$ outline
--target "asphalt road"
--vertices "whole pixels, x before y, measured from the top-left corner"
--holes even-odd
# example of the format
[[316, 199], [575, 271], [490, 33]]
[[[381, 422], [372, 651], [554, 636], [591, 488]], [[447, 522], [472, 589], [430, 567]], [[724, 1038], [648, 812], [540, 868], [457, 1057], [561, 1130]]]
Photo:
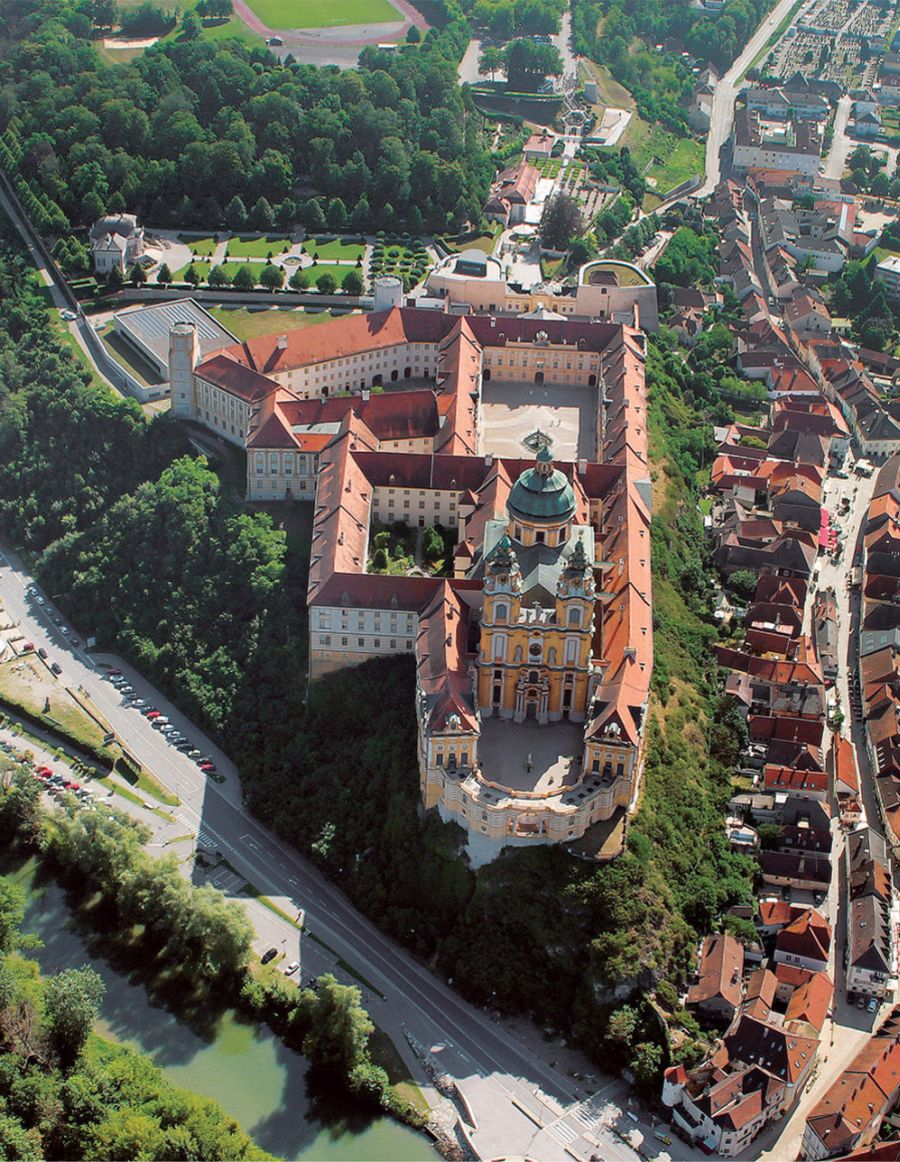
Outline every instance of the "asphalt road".
[[696, 191], [696, 196], [701, 197], [712, 192], [722, 176], [721, 153], [730, 135], [734, 116], [734, 100], [741, 86], [740, 79], [779, 24], [790, 11], [796, 0], [779, 0], [754, 33], [741, 53], [726, 73], [721, 77], [714, 90], [709, 131], [707, 135], [706, 162], [706, 179], [702, 187]]
[[[404, 1039], [405, 1032], [427, 1049], [438, 1068], [455, 1079], [470, 1099], [479, 1127], [477, 1133], [490, 1142], [490, 1153], [500, 1141], [513, 1153], [526, 1153], [549, 1162], [568, 1157], [564, 1142], [541, 1131], [520, 1107], [543, 1110], [539, 1116], [549, 1124], [566, 1117], [566, 1110], [586, 1096], [583, 1085], [550, 1064], [555, 1046], [543, 1044], [539, 1031], [528, 1045], [513, 1038], [497, 1021], [466, 1002], [364, 918], [332, 883], [242, 810], [238, 772], [223, 753], [141, 677], [122, 664], [133, 685], [214, 760], [225, 781], [213, 784], [193, 763], [169, 744], [139, 712], [125, 705], [100, 662], [66, 640], [53, 620], [54, 609], [50, 595], [39, 605], [31, 576], [23, 569], [12, 549], [4, 549], [0, 559], [0, 597], [27, 637], [62, 665], [59, 681], [70, 688], [80, 686], [130, 751], [182, 801], [163, 822], [158, 813], [136, 812], [156, 829], [156, 841], [162, 848], [191, 832], [205, 850], [220, 851], [237, 873], [234, 889], [244, 878], [289, 915], [305, 913], [303, 944], [304, 973], [340, 962], [368, 983], [364, 991], [376, 1022], [392, 1036], [423, 1085], [428, 1079]], [[293, 959], [298, 943], [297, 926], [258, 905], [250, 912], [255, 924], [264, 912], [263, 946], [283, 944], [286, 959]], [[631, 1160], [638, 1155], [617, 1136], [600, 1128], [605, 1157]], [[603, 1078], [602, 1083], [625, 1098], [625, 1088], [617, 1079]], [[536, 1135], [542, 1139], [541, 1152], [533, 1152]], [[319, 940], [327, 945], [331, 953], [322, 953]]]
[[846, 134], [847, 126], [852, 105], [852, 99], [846, 94], [839, 99], [835, 116], [832, 144], [824, 164], [823, 176], [830, 179], [840, 179], [846, 167], [847, 159], [857, 143]]

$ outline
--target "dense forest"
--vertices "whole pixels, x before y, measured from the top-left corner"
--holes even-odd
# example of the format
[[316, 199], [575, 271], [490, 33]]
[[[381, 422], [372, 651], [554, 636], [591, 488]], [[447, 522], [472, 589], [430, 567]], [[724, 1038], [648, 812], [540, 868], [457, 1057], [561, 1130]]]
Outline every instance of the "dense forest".
[[368, 229], [406, 227], [414, 233], [478, 219], [492, 174], [490, 158], [481, 141], [480, 121], [456, 79], [456, 66], [469, 37], [462, 18], [428, 33], [422, 43], [393, 54], [366, 47], [356, 70], [343, 71], [276, 61], [265, 49], [249, 49], [235, 41], [177, 40], [153, 46], [130, 64], [104, 65], [91, 44], [87, 0], [18, 0], [3, 7], [6, 67], [0, 92], [0, 157], [27, 180], [42, 209], [41, 227], [55, 234], [92, 222], [107, 210], [129, 210], [151, 224], [235, 228], [266, 219], [285, 227], [297, 221], [319, 230], [326, 202], [338, 200]]

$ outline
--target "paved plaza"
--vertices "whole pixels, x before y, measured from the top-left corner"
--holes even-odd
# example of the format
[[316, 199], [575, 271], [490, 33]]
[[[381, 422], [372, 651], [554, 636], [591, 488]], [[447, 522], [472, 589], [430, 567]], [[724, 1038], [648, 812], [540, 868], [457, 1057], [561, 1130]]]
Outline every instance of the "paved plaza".
[[584, 726], [565, 722], [542, 725], [529, 721], [517, 724], [511, 721], [491, 717], [482, 719], [479, 755], [484, 778], [515, 791], [550, 793], [575, 784], [580, 779]]
[[482, 383], [482, 408], [485, 437], [485, 450], [498, 456], [525, 457], [532, 454], [523, 443], [524, 438], [539, 429], [552, 438], [551, 449], [555, 459], [569, 462], [582, 458], [596, 460], [595, 434], [597, 397], [597, 388], [566, 385], [540, 385], [532, 383], [503, 381]]

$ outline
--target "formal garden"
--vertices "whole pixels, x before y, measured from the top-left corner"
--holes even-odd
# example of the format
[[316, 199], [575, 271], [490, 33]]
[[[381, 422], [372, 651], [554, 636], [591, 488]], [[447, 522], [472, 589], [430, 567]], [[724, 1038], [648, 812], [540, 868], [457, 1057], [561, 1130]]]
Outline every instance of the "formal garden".
[[369, 261], [369, 274], [372, 279], [384, 275], [391, 275], [401, 278], [407, 292], [422, 281], [431, 264], [427, 248], [423, 240], [411, 238], [407, 232], [401, 235], [390, 235], [380, 232], [373, 247]]

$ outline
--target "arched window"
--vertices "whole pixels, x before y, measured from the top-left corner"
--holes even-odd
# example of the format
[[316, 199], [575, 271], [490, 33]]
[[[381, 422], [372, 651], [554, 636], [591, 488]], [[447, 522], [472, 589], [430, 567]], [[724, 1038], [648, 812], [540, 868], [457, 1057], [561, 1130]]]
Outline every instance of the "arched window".
[[494, 606], [494, 620], [498, 623], [507, 623], [508, 608], [505, 603], [501, 603]]
[[399, 373], [397, 369], [393, 369], [391, 372], [391, 381], [393, 382], [397, 381], [399, 377]]
[[539, 675], [538, 671], [531, 670], [529, 674], [529, 682], [536, 685], [539, 681]]
[[580, 607], [569, 608], [568, 617], [568, 624], [573, 627], [580, 628], [581, 624], [581, 611]]

